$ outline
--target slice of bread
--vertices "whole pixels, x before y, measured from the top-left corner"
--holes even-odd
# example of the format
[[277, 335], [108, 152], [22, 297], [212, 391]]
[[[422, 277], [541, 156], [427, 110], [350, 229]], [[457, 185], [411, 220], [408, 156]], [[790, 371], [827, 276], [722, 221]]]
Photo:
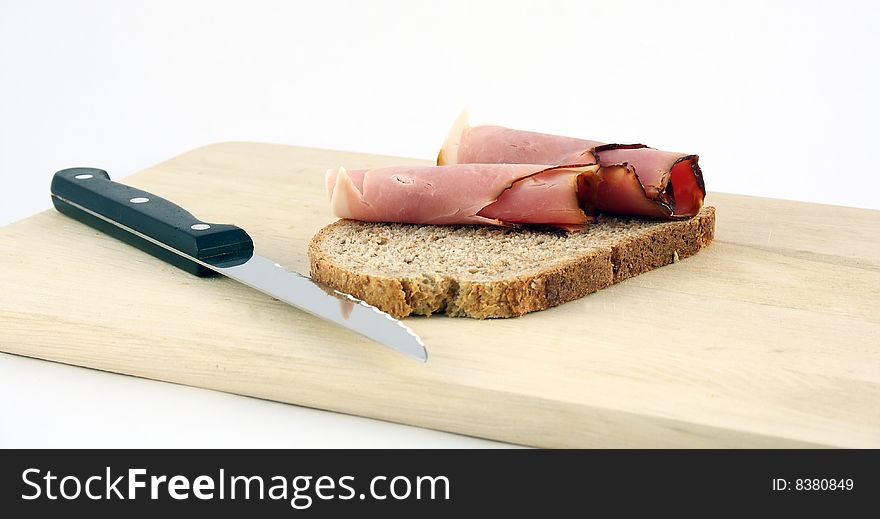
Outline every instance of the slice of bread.
[[312, 279], [353, 295], [399, 318], [412, 314], [428, 315], [443, 312], [450, 316], [464, 316], [483, 319], [519, 316], [574, 300], [628, 278], [692, 255], [711, 242], [714, 236], [715, 207], [704, 207], [695, 218], [682, 221], [661, 221], [601, 215], [598, 222], [574, 233], [543, 229], [517, 229], [483, 226], [432, 226], [340, 220], [320, 230], [308, 245]]

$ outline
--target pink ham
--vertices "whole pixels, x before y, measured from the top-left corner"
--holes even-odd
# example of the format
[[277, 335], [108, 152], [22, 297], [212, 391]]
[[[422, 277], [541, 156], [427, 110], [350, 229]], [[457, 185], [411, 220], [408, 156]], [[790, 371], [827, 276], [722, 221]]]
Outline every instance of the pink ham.
[[564, 167], [515, 164], [464, 164], [448, 166], [407, 166], [347, 171], [343, 168], [327, 171], [326, 184], [333, 212], [337, 217], [376, 222], [395, 222], [421, 224], [485, 224], [494, 225], [535, 224], [554, 225], [566, 228], [587, 223], [591, 220], [581, 207], [578, 192], [579, 179], [585, 176], [595, 176], [599, 166], [592, 164], [571, 165]]
[[667, 218], [688, 218], [698, 213], [705, 197], [705, 189], [697, 155], [660, 151], [640, 144], [623, 145], [510, 129], [497, 126], [469, 126], [465, 112], [456, 122], [438, 156], [437, 165], [477, 163], [516, 164], [550, 164], [559, 166], [597, 162], [601, 167], [596, 181], [587, 182], [580, 192], [585, 205], [607, 212]]

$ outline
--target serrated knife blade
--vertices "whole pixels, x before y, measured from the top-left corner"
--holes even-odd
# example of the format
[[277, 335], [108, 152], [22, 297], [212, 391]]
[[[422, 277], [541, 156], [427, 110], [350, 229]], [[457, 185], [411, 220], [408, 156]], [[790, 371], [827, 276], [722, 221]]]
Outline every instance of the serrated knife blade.
[[367, 303], [350, 295], [325, 287], [298, 273], [289, 271], [271, 260], [255, 254], [244, 264], [229, 267], [207, 266], [220, 273], [314, 315], [338, 324], [423, 362], [427, 361], [427, 354], [423, 342], [410, 328], [390, 315]]

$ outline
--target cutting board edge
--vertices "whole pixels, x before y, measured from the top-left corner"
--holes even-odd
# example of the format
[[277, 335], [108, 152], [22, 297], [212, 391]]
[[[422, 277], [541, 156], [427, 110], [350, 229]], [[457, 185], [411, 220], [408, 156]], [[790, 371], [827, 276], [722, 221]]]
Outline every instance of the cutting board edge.
[[[547, 441], [535, 434], [523, 435], [521, 424], [509, 434], [495, 435], [499, 424], [485, 408], [496, 410], [497, 402], [486, 402], [472, 413], [470, 420], [461, 421], [461, 414], [444, 421], [425, 408], [417, 420], [407, 420], [404, 413], [399, 416], [386, 412], [364, 412], [363, 406], [355, 405], [347, 407], [320, 401], [305, 402], [292, 398], [279, 398], [267, 393], [242, 391], [219, 384], [199, 384], [169, 376], [160, 372], [111, 369], [61, 356], [27, 353], [25, 349], [16, 351], [3, 347], [0, 351], [7, 354], [127, 376], [248, 397], [302, 407], [356, 416], [409, 426], [424, 427], [434, 430], [535, 448], [794, 448], [880, 448], [880, 442], [874, 445], [863, 445], [857, 442], [822, 443], [694, 422], [589, 405], [580, 406], [572, 403], [496, 390], [488, 390], [487, 394], [508, 396], [523, 402], [519, 411], [541, 410], [548, 416], [544, 419], [532, 416], [532, 430], [540, 429], [555, 417], [565, 416], [567, 421], [573, 417], [583, 419], [584, 415], [592, 415], [597, 423], [612, 424], [623, 430], [651, 428], [665, 434], [673, 433], [668, 441], [653, 442], [640, 440], [641, 433], [629, 438], [624, 434], [615, 435], [613, 441], [583, 440], [583, 436], [578, 437], [568, 436]], [[433, 416], [433, 423], [425, 424], [425, 416]], [[473, 390], [472, 386], [459, 386], [464, 390]], [[226, 383], [235, 379], [219, 379]]]

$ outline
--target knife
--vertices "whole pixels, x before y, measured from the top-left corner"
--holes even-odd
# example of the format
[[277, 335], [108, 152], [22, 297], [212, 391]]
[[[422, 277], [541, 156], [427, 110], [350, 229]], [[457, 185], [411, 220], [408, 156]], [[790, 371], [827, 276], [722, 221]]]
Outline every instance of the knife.
[[245, 230], [232, 225], [203, 222], [172, 202], [150, 193], [111, 181], [107, 172], [100, 168], [67, 168], [57, 172], [51, 181], [51, 198], [56, 209], [62, 213], [144, 251], [193, 275], [204, 277], [220, 274], [233, 279], [316, 316], [342, 326], [422, 362], [427, 361], [427, 353], [420, 337], [400, 321], [375, 307], [349, 295], [322, 285], [301, 274], [289, 271], [273, 261], [254, 253], [254, 242]]

